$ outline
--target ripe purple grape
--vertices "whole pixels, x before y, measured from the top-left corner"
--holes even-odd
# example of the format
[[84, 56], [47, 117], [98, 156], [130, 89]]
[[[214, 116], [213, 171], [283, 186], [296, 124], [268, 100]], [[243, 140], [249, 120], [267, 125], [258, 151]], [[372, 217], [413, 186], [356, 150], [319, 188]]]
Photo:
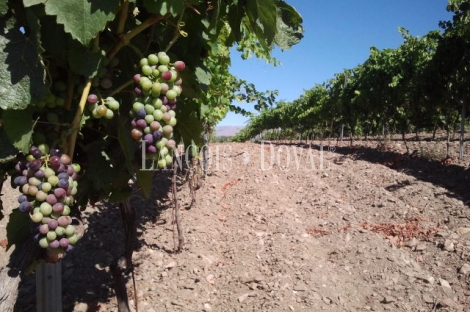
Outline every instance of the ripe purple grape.
[[143, 95], [142, 94], [142, 89], [138, 87], [135, 87], [134, 91], [137, 96]]
[[56, 156], [60, 157], [62, 155], [62, 151], [61, 153], [60, 149], [54, 148], [52, 149], [50, 149], [50, 156]]
[[49, 231], [50, 230], [48, 224], [41, 224], [39, 227], [39, 233], [43, 235], [46, 235]]
[[65, 248], [69, 247], [69, 240], [66, 238], [61, 238], [59, 241], [60, 247]]
[[153, 135], [151, 134], [146, 134], [143, 139], [146, 143], [146, 145], [149, 145], [153, 143], [154, 141]]
[[40, 150], [36, 148], [36, 149], [29, 153], [36, 159], [38, 159], [43, 156], [43, 154]]
[[59, 180], [58, 184], [57, 184], [59, 188], [61, 188], [65, 189], [69, 187], [69, 183], [68, 179], [59, 179]]
[[160, 131], [155, 131], [153, 132], [154, 142], [160, 141], [163, 136], [163, 133]]
[[20, 187], [24, 185], [28, 182], [28, 178], [27, 177], [23, 175], [24, 176], [18, 176], [14, 179], [14, 183], [16, 186], [20, 186]]
[[146, 114], [147, 114], [145, 110], [146, 109], [139, 109], [136, 113], [136, 115], [138, 119], [142, 119], [145, 118]]
[[50, 194], [48, 195], [47, 195], [46, 199], [47, 203], [50, 203], [48, 204], [53, 205], [57, 203], [57, 199], [55, 195], [54, 194]]
[[133, 78], [134, 79], [134, 83], [138, 84], [140, 80], [141, 76], [140, 74], [135, 74]]
[[143, 129], [147, 126], [147, 122], [143, 119], [138, 119], [140, 120], [137, 120], [136, 124], [136, 128]]
[[63, 172], [59, 174], [58, 173], [58, 178], [61, 179], [68, 179], [69, 176], [67, 172]]
[[[64, 210], [64, 204], [59, 202], [55, 204], [54, 204], [52, 208], [53, 210], [53, 212], [58, 213], [62, 213]], [[65, 193], [64, 194], [65, 196]]]
[[87, 98], [87, 102], [90, 104], [94, 104], [97, 103], [98, 99], [97, 95], [95, 94], [89, 94]]
[[59, 217], [57, 221], [58, 221], [58, 225], [62, 227], [65, 227], [70, 224], [69, 220], [66, 216], [63, 216]]
[[51, 166], [55, 169], [57, 169], [60, 165], [61, 164], [60, 157], [57, 155], [50, 157], [49, 162]]
[[50, 242], [49, 245], [50, 248], [55, 249], [60, 247], [60, 244], [58, 240], [54, 240]]
[[42, 164], [41, 160], [37, 159], [33, 159], [33, 160], [29, 162], [29, 168], [33, 170], [34, 171], [35, 171], [41, 168]]
[[56, 229], [58, 225], [58, 221], [53, 219], [51, 219], [48, 223], [48, 225], [47, 223], [49, 229], [51, 230], [55, 230]]
[[176, 61], [174, 64], [175, 69], [178, 71], [183, 71], [185, 68], [185, 63], [182, 61]]
[[20, 212], [27, 213], [31, 211], [32, 209], [32, 204], [28, 201], [23, 201], [19, 206], [19, 208], [18, 208]]
[[37, 179], [41, 179], [44, 178], [45, 174], [43, 170], [39, 169], [34, 173], [34, 177], [39, 178]]
[[18, 203], [21, 203], [27, 200], [27, 196], [23, 194], [20, 194], [18, 198]]
[[65, 197], [66, 193], [65, 189], [63, 188], [57, 187], [59, 188], [54, 189], [54, 194], [56, 197], [56, 198], [60, 199], [64, 197]]

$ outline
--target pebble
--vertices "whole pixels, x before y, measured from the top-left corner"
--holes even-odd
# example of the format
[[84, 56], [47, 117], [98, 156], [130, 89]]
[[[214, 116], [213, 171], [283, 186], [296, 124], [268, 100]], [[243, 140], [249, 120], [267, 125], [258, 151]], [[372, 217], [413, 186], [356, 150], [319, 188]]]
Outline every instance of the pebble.
[[444, 247], [443, 246], [444, 250], [451, 252], [454, 251], [454, 243], [450, 240], [446, 239], [448, 240], [445, 240]]
[[424, 302], [429, 303], [427, 304], [431, 304], [434, 303], [434, 299], [429, 295], [428, 294], [424, 294], [423, 297]]
[[443, 279], [439, 279], [439, 282], [442, 287], [446, 288], [451, 289], [451, 287], [448, 281], [447, 281]]
[[466, 263], [459, 269], [459, 273], [466, 275], [470, 274], [470, 265]]

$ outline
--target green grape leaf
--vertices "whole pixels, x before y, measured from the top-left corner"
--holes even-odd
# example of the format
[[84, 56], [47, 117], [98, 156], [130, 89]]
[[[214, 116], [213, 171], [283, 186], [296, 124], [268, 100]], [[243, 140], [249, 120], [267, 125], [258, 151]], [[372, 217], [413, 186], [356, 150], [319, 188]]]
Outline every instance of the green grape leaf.
[[14, 159], [15, 158], [18, 151], [12, 144], [8, 138], [5, 131], [1, 128], [0, 129], [0, 164], [8, 162]]
[[3, 128], [9, 140], [13, 145], [13, 146], [21, 151], [26, 154], [28, 153], [31, 142], [31, 138], [33, 131], [34, 124], [31, 118], [32, 111], [29, 109], [25, 110], [10, 110], [4, 111], [2, 116], [3, 120]]
[[68, 58], [69, 65], [73, 72], [79, 75], [82, 75], [89, 78], [96, 76], [99, 70], [103, 65], [105, 59], [105, 55], [99, 51], [97, 52], [91, 52], [81, 45], [75, 44], [69, 53]]
[[246, 8], [246, 13], [249, 19], [251, 28], [253, 30], [261, 44], [265, 47], [269, 47], [272, 43], [274, 39], [276, 32], [276, 14], [277, 16], [276, 3], [278, 1], [272, 0], [251, 0], [247, 1]]
[[88, 180], [92, 181], [95, 190], [99, 190], [100, 189], [105, 190], [108, 195], [111, 192], [113, 183], [115, 182], [117, 177], [118, 171], [112, 167], [107, 154], [103, 151], [105, 147], [106, 142], [102, 141], [96, 141], [86, 146], [85, 151], [87, 153], [87, 157], [89, 161], [88, 169], [86, 173]]
[[204, 129], [201, 121], [197, 113], [199, 112], [198, 105], [194, 102], [189, 102], [184, 105], [178, 106], [182, 108], [177, 110], [178, 122], [174, 129], [175, 129], [175, 141], [178, 142], [182, 140], [186, 146], [190, 145], [192, 140], [195, 141], [198, 146], [203, 146], [202, 134]]
[[16, 245], [17, 247], [29, 239], [31, 235], [30, 225], [31, 221], [29, 215], [21, 212], [17, 209], [13, 209], [12, 213], [10, 214], [8, 223], [6, 228], [7, 232], [7, 238], [8, 242], [7, 251], [11, 246]]
[[274, 42], [283, 50], [288, 50], [294, 45], [298, 43], [303, 37], [302, 17], [300, 15], [293, 7], [287, 4], [283, 1], [279, 1], [278, 6], [278, 12], [276, 22], [276, 34], [274, 38]]
[[47, 15], [53, 15], [57, 17], [57, 23], [64, 25], [65, 32], [70, 33], [72, 37], [87, 46], [94, 37], [106, 27], [107, 22], [113, 20], [121, 2], [118, 0], [102, 0], [98, 1], [78, 0], [71, 1], [55, 0], [47, 0], [45, 3], [45, 10]]
[[201, 66], [200, 66], [195, 69], [195, 74], [198, 81], [202, 90], [207, 90], [208, 86], [210, 85], [212, 76], [210, 71], [208, 68]]
[[136, 172], [137, 182], [143, 194], [147, 199], [150, 198], [151, 188], [152, 188], [152, 184], [154, 173], [152, 170], [139, 170]]
[[12, 25], [13, 21], [7, 21], [3, 20], [0, 25], [0, 108], [5, 110], [10, 109], [23, 109], [30, 105], [32, 98], [38, 98], [43, 97], [46, 93], [47, 89], [44, 83], [45, 75], [45, 71], [41, 63], [39, 52], [39, 45], [33, 33], [29, 38], [23, 34]]
[[44, 3], [48, 0], [23, 0], [23, 3], [25, 7], [29, 7], [35, 5]]
[[164, 0], [145, 0], [143, 1], [145, 9], [151, 13], [159, 14], [163, 16], [169, 13], [173, 16], [177, 16], [181, 13], [183, 9], [185, 4], [183, 0], [174, 0], [170, 1]]
[[0, 15], [5, 15], [8, 11], [9, 10], [8, 6], [8, 2], [6, 1], [2, 1], [0, 4]]

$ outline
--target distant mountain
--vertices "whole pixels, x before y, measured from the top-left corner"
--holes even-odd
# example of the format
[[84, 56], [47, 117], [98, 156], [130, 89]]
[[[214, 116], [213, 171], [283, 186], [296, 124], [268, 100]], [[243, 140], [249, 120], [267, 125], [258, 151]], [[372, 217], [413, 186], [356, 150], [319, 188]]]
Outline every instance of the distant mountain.
[[216, 133], [216, 137], [228, 137], [236, 135], [240, 130], [244, 128], [243, 126], [217, 126], [215, 127]]

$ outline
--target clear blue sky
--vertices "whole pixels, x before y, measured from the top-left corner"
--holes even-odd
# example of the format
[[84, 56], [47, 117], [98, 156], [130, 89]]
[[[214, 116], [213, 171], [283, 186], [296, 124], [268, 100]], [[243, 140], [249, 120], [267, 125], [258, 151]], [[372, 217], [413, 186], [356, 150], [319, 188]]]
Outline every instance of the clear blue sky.
[[[304, 91], [310, 89], [317, 83], [321, 84], [343, 70], [353, 68], [362, 63], [369, 57], [369, 47], [374, 46], [380, 49], [389, 48], [397, 48], [403, 41], [398, 31], [399, 26], [409, 30], [412, 36], [425, 36], [429, 31], [439, 29], [438, 23], [442, 20], [451, 20], [452, 15], [446, 11], [447, 0], [286, 0], [286, 2], [295, 7], [303, 18], [304, 36], [300, 43], [283, 52], [278, 49], [272, 54], [283, 64], [275, 67], [255, 58], [242, 60], [236, 51], [232, 52], [232, 65], [230, 70], [233, 75], [255, 84], [259, 91], [279, 89], [277, 100], [292, 101], [302, 95]], [[218, 126], [242, 126], [246, 124], [247, 118], [230, 112]], [[253, 104], [241, 103], [243, 108], [254, 112]]]

